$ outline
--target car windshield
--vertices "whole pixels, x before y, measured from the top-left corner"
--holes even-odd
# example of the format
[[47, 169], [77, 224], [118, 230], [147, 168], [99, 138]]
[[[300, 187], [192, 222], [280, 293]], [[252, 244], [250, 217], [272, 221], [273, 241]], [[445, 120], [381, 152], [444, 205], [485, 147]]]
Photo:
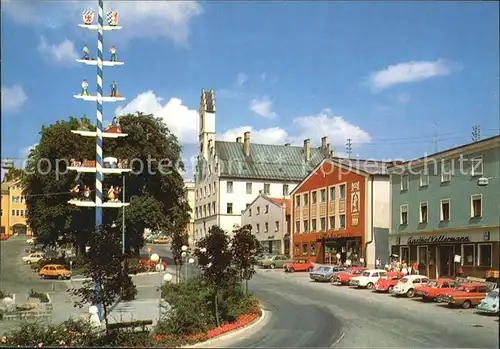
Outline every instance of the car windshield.
[[329, 267], [321, 267], [316, 271], [319, 272], [327, 272], [331, 270], [331, 268]]
[[363, 271], [362, 276], [369, 277], [370, 276], [370, 272], [364, 272]]
[[431, 287], [436, 287], [438, 286], [438, 282], [436, 281], [430, 281], [427, 285]]
[[469, 286], [459, 286], [454, 289], [457, 291], [466, 292], [470, 292], [472, 288]]
[[499, 291], [497, 290], [495, 290], [493, 291], [488, 294], [488, 297], [495, 298], [499, 298]]
[[399, 283], [403, 284], [407, 282], [408, 282], [408, 278], [404, 277], [406, 278], [402, 278], [399, 282]]

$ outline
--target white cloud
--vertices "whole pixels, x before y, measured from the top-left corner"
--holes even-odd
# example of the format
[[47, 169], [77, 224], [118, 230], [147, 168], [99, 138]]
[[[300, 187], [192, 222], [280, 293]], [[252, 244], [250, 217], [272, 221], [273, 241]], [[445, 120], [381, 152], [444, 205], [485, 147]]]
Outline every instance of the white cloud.
[[255, 143], [268, 144], [280, 144], [291, 143], [297, 145], [302, 145], [305, 139], [310, 139], [313, 146], [319, 146], [322, 137], [327, 136], [332, 147], [344, 148], [347, 139], [351, 138], [354, 148], [360, 145], [371, 141], [371, 136], [365, 131], [359, 127], [350, 123], [341, 116], [330, 116], [327, 112], [323, 111], [316, 115], [298, 117], [293, 120], [293, 128], [297, 132], [287, 132], [284, 128], [278, 127], [262, 129], [255, 129], [250, 126], [244, 126], [228, 130], [218, 135], [217, 139], [231, 141], [235, 141], [237, 137], [242, 137], [244, 132], [251, 131], [251, 141]]
[[45, 37], [41, 36], [39, 45], [37, 46], [37, 50], [41, 53], [44, 58], [49, 59], [54, 62], [61, 63], [68, 65], [76, 63], [75, 62], [78, 58], [78, 54], [75, 48], [74, 43], [66, 38], [59, 44], [49, 44]]
[[198, 130], [198, 111], [190, 109], [186, 106], [182, 104], [182, 100], [177, 98], [171, 98], [167, 103], [162, 105], [163, 99], [156, 96], [152, 90], [140, 94], [124, 107], [118, 107], [115, 111], [116, 115], [121, 115], [129, 113], [134, 113], [138, 111], [148, 114], [153, 114], [157, 117], [161, 117], [171, 132], [176, 135], [181, 143], [192, 144], [197, 142]]
[[237, 82], [238, 86], [241, 86], [245, 84], [249, 79], [248, 75], [242, 72], [240, 72], [237, 77]]
[[23, 89], [20, 85], [14, 85], [10, 87], [2, 86], [1, 94], [2, 98], [2, 110], [7, 111], [15, 112], [19, 110], [26, 101], [27, 97]]
[[271, 100], [267, 97], [262, 97], [264, 98], [255, 98], [251, 100], [249, 107], [250, 110], [256, 114], [262, 116], [266, 118], [274, 118], [278, 115], [272, 110], [273, 108], [273, 101]]
[[379, 91], [398, 84], [407, 83], [419, 82], [433, 77], [450, 75], [454, 71], [461, 69], [459, 65], [455, 63], [446, 61], [442, 59], [439, 59], [435, 61], [412, 61], [389, 66], [385, 69], [372, 73], [369, 80], [369, 84], [374, 91]]

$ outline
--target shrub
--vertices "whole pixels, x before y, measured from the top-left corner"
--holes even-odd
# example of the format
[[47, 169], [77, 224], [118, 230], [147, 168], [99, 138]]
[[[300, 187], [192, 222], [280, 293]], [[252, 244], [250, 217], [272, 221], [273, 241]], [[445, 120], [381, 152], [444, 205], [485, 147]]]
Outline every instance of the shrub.
[[122, 287], [121, 292], [121, 299], [125, 301], [129, 301], [134, 300], [138, 292], [136, 287], [134, 283], [130, 280], [129, 279], [125, 279], [125, 283]]
[[3, 290], [0, 290], [0, 299], [3, 299], [9, 297], [11, 298], [12, 296], [12, 294], [7, 292]]
[[34, 291], [34, 289], [31, 289], [29, 294], [28, 297], [31, 298], [37, 298], [43, 303], [48, 303], [49, 301], [49, 299], [46, 293], [43, 293]]

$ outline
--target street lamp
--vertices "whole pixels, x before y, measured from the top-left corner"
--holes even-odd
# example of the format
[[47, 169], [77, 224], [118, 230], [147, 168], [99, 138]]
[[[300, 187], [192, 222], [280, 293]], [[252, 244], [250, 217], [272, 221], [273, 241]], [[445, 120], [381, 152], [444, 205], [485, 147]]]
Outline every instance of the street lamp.
[[116, 228], [117, 226], [114, 221], [113, 224], [111, 226], [112, 228]]
[[159, 315], [158, 322], [160, 322], [162, 313], [162, 288], [165, 283], [167, 283], [171, 282], [173, 278], [171, 274], [170, 273], [166, 273], [160, 282], [159, 290], [158, 295], [159, 293], [159, 301], [158, 305], [159, 309]]
[[500, 178], [500, 177], [485, 177], [483, 176], [479, 178], [478, 177], [477, 184], [480, 187], [485, 187], [489, 185], [489, 181], [492, 179], [495, 179]]

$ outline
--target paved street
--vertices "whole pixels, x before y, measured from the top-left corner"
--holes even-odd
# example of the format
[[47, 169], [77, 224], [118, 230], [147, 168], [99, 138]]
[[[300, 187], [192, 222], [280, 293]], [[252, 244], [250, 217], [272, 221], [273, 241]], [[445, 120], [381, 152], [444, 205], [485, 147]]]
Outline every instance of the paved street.
[[307, 273], [286, 274], [281, 271], [260, 271], [250, 283], [250, 289], [255, 292], [262, 301], [263, 305], [270, 313], [270, 318], [263, 330], [237, 342], [231, 342], [230, 347], [330, 347], [334, 343], [336, 347], [347, 348], [359, 347], [466, 348], [498, 348], [498, 325], [497, 318], [475, 314], [473, 310], [452, 309], [432, 303], [423, 303], [417, 300], [398, 298], [385, 294], [375, 294], [369, 291], [336, 286], [328, 284], [310, 282]]

